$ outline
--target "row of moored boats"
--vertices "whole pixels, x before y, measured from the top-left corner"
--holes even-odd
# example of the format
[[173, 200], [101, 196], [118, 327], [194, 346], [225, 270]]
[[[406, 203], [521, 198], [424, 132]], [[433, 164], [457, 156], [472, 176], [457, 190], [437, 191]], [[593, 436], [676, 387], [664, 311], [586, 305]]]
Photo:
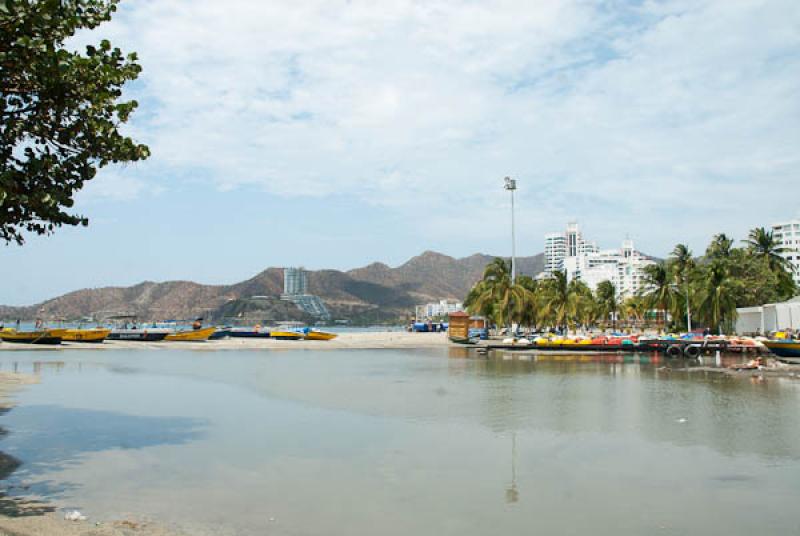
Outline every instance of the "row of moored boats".
[[258, 327], [206, 327], [182, 329], [157, 327], [101, 328], [66, 328], [40, 329], [25, 331], [7, 327], [0, 329], [0, 341], [12, 343], [55, 345], [64, 342], [91, 343], [101, 343], [107, 340], [148, 342], [169, 341], [197, 342], [230, 338], [258, 338], [284, 340], [309, 340], [326, 341], [335, 338], [336, 334], [309, 328], [289, 329], [270, 329]]

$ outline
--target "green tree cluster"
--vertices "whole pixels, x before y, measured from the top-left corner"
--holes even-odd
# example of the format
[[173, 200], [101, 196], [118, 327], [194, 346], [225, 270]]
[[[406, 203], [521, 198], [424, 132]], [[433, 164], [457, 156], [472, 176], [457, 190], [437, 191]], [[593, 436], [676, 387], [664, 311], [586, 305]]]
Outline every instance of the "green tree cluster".
[[731, 332], [736, 319], [736, 308], [784, 300], [794, 296], [798, 291], [793, 281], [791, 264], [782, 256], [783, 252], [771, 232], [760, 227], [751, 231], [743, 247], [737, 248], [733, 239], [723, 234], [714, 236], [703, 257], [695, 258], [685, 244], [677, 244], [668, 259], [645, 268], [642, 290], [639, 294], [622, 299], [611, 281], [602, 281], [593, 293], [582, 281], [569, 281], [565, 272], [555, 272], [551, 277], [538, 281], [526, 276], [517, 277], [512, 283], [509, 261], [497, 257], [486, 269], [482, 279], [470, 291], [464, 303], [470, 313], [485, 316], [499, 326], [519, 325], [537, 329], [556, 328], [562, 330], [597, 326], [613, 329], [624, 326], [655, 326], [665, 329], [687, 329], [687, 310], [691, 312], [694, 326], [704, 325], [716, 332]]
[[0, 239], [21, 244], [24, 240], [23, 232], [46, 234], [63, 225], [87, 225], [87, 218], [67, 212], [74, 205], [73, 194], [95, 176], [97, 169], [112, 163], [137, 161], [149, 157], [149, 149], [121, 133], [120, 129], [137, 106], [137, 101], [121, 101], [123, 84], [137, 78], [141, 70], [135, 53], [126, 54], [103, 39], [98, 46], [87, 46], [84, 53], [68, 50], [64, 42], [79, 31], [92, 29], [111, 18], [120, 0], [0, 0]]

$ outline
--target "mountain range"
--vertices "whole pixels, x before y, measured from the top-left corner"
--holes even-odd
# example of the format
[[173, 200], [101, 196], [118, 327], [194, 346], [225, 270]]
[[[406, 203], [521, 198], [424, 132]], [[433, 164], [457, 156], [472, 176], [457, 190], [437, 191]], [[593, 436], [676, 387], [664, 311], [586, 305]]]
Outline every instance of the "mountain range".
[[[255, 322], [265, 322], [285, 320], [312, 320], [291, 304], [279, 299], [283, 289], [283, 268], [268, 268], [248, 280], [230, 285], [206, 285], [188, 281], [144, 282], [128, 287], [109, 287], [78, 290], [34, 305], [23, 307], [0, 306], [0, 319], [74, 319], [109, 316], [115, 314], [133, 314], [144, 320], [187, 319], [201, 316], [219, 321], [232, 318]], [[458, 259], [432, 251], [427, 251], [394, 268], [378, 262], [348, 271], [320, 270], [308, 272], [308, 292], [322, 298], [335, 319], [345, 319], [355, 323], [370, 323], [396, 321], [412, 315], [415, 305], [443, 299], [463, 299], [473, 284], [481, 278], [484, 267], [495, 258], [491, 255], [477, 254]], [[516, 258], [519, 274], [535, 275], [543, 270], [543, 253], [536, 256]]]

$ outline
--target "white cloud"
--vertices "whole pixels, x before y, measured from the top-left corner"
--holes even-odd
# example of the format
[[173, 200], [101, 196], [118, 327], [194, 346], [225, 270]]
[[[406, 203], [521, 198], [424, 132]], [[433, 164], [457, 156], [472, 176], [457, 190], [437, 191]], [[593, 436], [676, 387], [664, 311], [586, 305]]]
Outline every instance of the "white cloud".
[[[502, 175], [517, 174], [525, 195], [540, 213], [522, 216], [532, 225], [560, 227], [565, 214], [618, 218], [620, 226], [632, 226], [649, 214], [661, 219], [656, 238], [666, 240], [671, 217], [642, 207], [679, 205], [696, 222], [708, 217], [708, 205], [748, 203], [764, 192], [797, 184], [800, 140], [800, 4], [794, 0], [751, 1], [723, 0], [599, 4], [580, 1], [469, 1], [289, 2], [189, 0], [124, 2], [122, 11], [105, 30], [117, 46], [138, 51], [145, 69], [137, 96], [143, 106], [133, 127], [155, 154], [146, 167], [171, 176], [198, 169], [222, 190], [253, 186], [281, 196], [346, 194], [401, 211], [430, 210], [449, 223], [461, 212], [484, 212], [488, 189], [498, 189]], [[773, 211], [792, 211], [797, 201], [772, 200]], [[137, 195], [143, 186], [130, 178], [125, 195]], [[732, 224], [736, 217], [712, 211], [713, 217]], [[105, 191], [126, 191], [118, 183]]]
[[111, 201], [128, 201], [140, 198], [145, 195], [156, 195], [165, 191], [162, 186], [155, 185], [139, 177], [129, 167], [113, 171], [101, 170], [95, 178], [88, 182], [82, 190], [76, 196], [77, 202], [81, 204], [88, 204]]

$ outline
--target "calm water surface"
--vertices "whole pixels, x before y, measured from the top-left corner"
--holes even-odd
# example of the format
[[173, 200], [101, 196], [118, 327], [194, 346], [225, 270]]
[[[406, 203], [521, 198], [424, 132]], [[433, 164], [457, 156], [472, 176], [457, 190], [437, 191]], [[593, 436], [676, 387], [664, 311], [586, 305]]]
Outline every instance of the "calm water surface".
[[446, 351], [239, 351], [122, 351], [12, 352], [0, 353], [0, 369], [40, 374], [41, 382], [15, 395], [16, 407], [0, 417], [0, 449], [23, 463], [0, 483], [9, 495], [33, 495], [61, 507], [76, 507], [98, 520], [135, 512], [196, 534], [388, 535], [587, 534], [613, 535], [672, 534], [800, 534], [800, 380], [776, 378], [759, 383], [683, 372], [663, 373], [651, 365], [635, 363], [535, 362], [470, 359]]

